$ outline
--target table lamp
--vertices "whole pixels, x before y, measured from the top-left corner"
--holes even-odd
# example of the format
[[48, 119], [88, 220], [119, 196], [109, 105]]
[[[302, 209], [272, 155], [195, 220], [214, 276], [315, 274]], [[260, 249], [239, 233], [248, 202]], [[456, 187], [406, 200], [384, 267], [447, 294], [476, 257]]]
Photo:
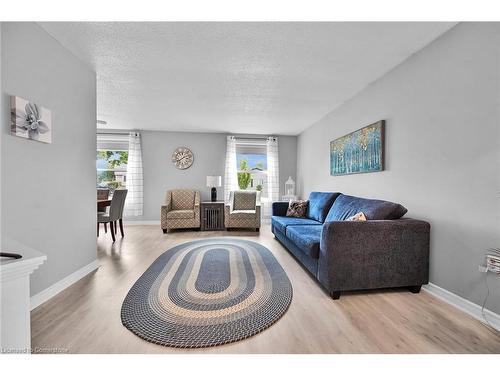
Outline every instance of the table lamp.
[[216, 187], [220, 187], [221, 185], [221, 176], [207, 176], [206, 182], [207, 186], [207, 187], [211, 187], [211, 201], [213, 202], [217, 201], [217, 192]]

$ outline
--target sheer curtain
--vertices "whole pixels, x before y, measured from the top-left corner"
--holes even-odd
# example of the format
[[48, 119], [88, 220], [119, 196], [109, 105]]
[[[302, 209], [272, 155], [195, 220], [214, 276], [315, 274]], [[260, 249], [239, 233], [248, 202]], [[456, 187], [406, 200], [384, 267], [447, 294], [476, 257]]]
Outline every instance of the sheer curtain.
[[279, 200], [279, 166], [278, 143], [278, 139], [275, 137], [269, 137], [266, 142], [267, 148], [267, 177], [268, 197], [261, 202], [262, 206], [262, 212], [263, 220], [270, 220], [272, 213], [272, 202]]
[[142, 163], [141, 140], [140, 133], [133, 132], [129, 134], [129, 150], [127, 166], [126, 187], [128, 191], [125, 203], [124, 212], [124, 216], [141, 216], [143, 213], [143, 172]]
[[231, 136], [227, 136], [227, 145], [226, 152], [225, 171], [224, 184], [225, 198], [225, 202], [228, 202], [229, 200], [230, 191], [238, 189], [237, 174], [237, 168], [236, 145], [236, 141], [235, 137]]

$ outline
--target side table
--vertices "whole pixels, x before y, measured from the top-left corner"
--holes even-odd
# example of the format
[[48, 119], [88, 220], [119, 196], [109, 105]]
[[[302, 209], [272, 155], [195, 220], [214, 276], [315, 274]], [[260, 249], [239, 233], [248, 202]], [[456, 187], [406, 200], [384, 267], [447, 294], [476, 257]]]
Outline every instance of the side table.
[[209, 231], [224, 230], [224, 209], [225, 201], [214, 201], [216, 202], [208, 201], [204, 201], [200, 203], [201, 215], [201, 231]]

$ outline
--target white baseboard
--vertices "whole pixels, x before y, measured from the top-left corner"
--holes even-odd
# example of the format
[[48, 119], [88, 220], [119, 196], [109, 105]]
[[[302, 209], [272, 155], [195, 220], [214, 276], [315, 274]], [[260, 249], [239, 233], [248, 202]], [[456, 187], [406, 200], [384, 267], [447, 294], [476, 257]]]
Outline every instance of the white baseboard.
[[30, 298], [30, 305], [31, 311], [37, 307], [53, 297], [68, 287], [98, 268], [99, 264], [97, 258], [96, 260], [83, 267], [69, 275], [52, 285], [46, 289], [38, 293]]
[[158, 225], [158, 226], [162, 223], [158, 220], [128, 220], [128, 222], [125, 218], [124, 223], [126, 225]]
[[[461, 297], [453, 293], [434, 284], [430, 283], [422, 287], [425, 291], [442, 300], [484, 323], [488, 324], [483, 317], [480, 306]], [[491, 326], [500, 332], [500, 315], [485, 308], [484, 314]]]

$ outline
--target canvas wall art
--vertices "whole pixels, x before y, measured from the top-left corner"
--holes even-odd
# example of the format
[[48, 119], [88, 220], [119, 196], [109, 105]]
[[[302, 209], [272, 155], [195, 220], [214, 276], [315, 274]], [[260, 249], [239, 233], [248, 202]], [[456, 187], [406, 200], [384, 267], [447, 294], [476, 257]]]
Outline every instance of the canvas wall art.
[[385, 122], [381, 120], [330, 142], [330, 174], [334, 176], [359, 173], [376, 172], [384, 170], [384, 132]]
[[52, 143], [52, 138], [51, 111], [33, 102], [17, 96], [11, 96], [11, 134], [20, 137], [47, 143]]

